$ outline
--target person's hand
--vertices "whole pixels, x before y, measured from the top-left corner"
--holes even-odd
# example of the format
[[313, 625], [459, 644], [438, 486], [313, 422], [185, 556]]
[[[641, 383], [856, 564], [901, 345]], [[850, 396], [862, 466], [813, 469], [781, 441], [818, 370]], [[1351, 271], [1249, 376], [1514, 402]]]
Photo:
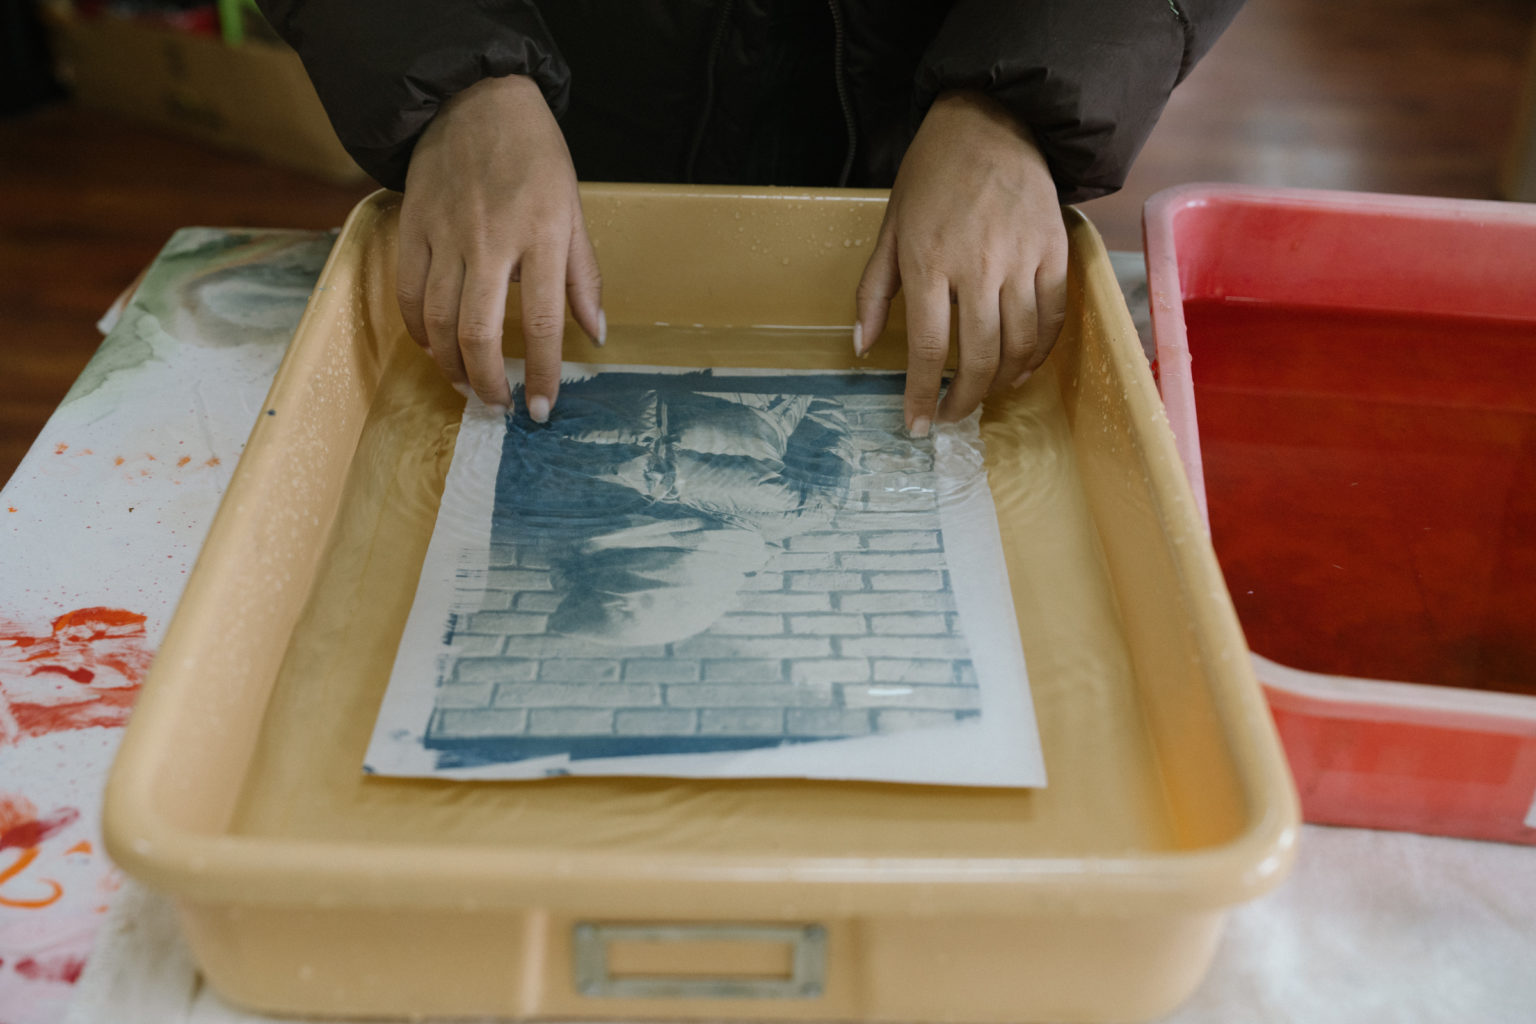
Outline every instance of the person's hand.
[[525, 396], [531, 418], [545, 422], [557, 396], [567, 295], [575, 320], [598, 345], [606, 334], [598, 266], [582, 217], [574, 170], [562, 134], [536, 84], [524, 75], [483, 80], [446, 101], [420, 138], [410, 161], [400, 219], [398, 298], [407, 330], [433, 357], [450, 382], [468, 397], [470, 389], [490, 406], [510, 407], [512, 399], [502, 356], [502, 329], [509, 281], [521, 281], [521, 315], [525, 345]]
[[[1067, 239], [1052, 177], [1029, 132], [995, 101], [976, 91], [943, 93], [926, 115], [900, 167], [876, 244], [858, 288], [854, 350], [863, 356], [884, 331], [891, 301], [899, 288], [905, 292], [908, 347], [905, 423], [914, 436], [925, 436], [934, 418], [946, 422], [965, 418], [993, 390], [1017, 386], [1047, 358], [1065, 316]], [[939, 405], [942, 371], [948, 354], [952, 300], [958, 306], [959, 352], [957, 373]]]

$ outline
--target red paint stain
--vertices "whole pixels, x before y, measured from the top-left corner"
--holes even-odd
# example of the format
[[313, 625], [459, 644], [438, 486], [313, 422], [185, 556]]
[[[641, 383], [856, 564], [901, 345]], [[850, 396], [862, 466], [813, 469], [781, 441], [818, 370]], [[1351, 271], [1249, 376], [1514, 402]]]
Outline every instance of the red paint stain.
[[34, 674], [53, 672], [63, 675], [77, 683], [87, 684], [93, 681], [95, 673], [90, 669], [84, 667], [72, 668], [56, 665], [43, 665], [34, 670]]
[[46, 634], [0, 622], [0, 744], [17, 742], [24, 737], [95, 727], [117, 728], [125, 723], [153, 654], [147, 643], [144, 615], [120, 609], [95, 607], [74, 610], [55, 618]]
[[221, 460], [216, 456], [215, 456], [208, 459], [204, 464], [205, 466], [214, 467], [221, 464]]
[[36, 807], [23, 796], [0, 791], [0, 835], [6, 835], [13, 829], [36, 818]]
[[124, 464], [125, 460], [123, 456], [116, 456], [113, 462], [114, 466], [120, 466]]
[[68, 443], [58, 443], [56, 445], [54, 454], [60, 455], [67, 451], [69, 447]]
[[28, 957], [18, 961], [14, 967], [16, 974], [33, 981], [44, 981], [68, 984], [75, 984], [81, 975], [85, 965], [85, 958], [77, 955], [69, 954], [60, 954], [55, 956], [40, 958]]
[[178, 460], [176, 464], [178, 468], [183, 467], [190, 463], [192, 460], [190, 456], [183, 456]]
[[0, 850], [33, 848], [79, 819], [79, 811], [73, 808], [63, 808], [46, 817], [39, 819], [24, 798], [0, 796], [0, 805], [7, 804], [14, 809], [14, 819], [8, 824], [0, 825]]

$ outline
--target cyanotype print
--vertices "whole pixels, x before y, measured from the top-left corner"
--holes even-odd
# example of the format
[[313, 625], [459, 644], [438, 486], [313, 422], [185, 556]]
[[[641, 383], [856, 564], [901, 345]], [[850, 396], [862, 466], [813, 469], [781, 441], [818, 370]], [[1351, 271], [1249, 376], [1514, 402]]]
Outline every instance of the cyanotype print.
[[[438, 530], [461, 535], [451, 602], [436, 612], [438, 647], [428, 678], [412, 683], [398, 668], [390, 687], [430, 686], [431, 707], [418, 700], [403, 722], [387, 702], [367, 765], [373, 772], [519, 778], [572, 773], [663, 774], [739, 774], [883, 777], [859, 767], [861, 749], [885, 751], [892, 736], [979, 724], [984, 698], [955, 594], [941, 508], [945, 488], [986, 492], [976, 452], [974, 481], [940, 481], [933, 440], [909, 440], [901, 429], [902, 377], [879, 373], [606, 372], [563, 383], [556, 412], [545, 426], [531, 422], [520, 399], [511, 416], [465, 418], [500, 435], [487, 528]], [[807, 750], [856, 740], [843, 762], [821, 750], [803, 770], [793, 766]], [[403, 742], [420, 750], [404, 773], [387, 751]], [[445, 508], [459, 490], [450, 479]]]

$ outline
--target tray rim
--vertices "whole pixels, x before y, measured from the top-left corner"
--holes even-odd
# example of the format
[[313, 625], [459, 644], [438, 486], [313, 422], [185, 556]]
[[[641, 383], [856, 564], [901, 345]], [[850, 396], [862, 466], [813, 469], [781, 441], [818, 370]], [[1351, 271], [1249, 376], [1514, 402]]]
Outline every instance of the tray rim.
[[[771, 917], [793, 912], [889, 913], [901, 906], [913, 913], [994, 915], [1044, 908], [1115, 914], [1211, 910], [1255, 897], [1280, 882], [1294, 858], [1300, 822], [1296, 795], [1250, 662], [1208, 652], [1213, 702], [1227, 740], [1240, 733], [1255, 742], [1237, 745], [1231, 755], [1248, 811], [1243, 828], [1228, 841], [1190, 850], [1140, 852], [1130, 856], [1025, 858], [817, 858], [669, 855], [641, 861], [605, 853], [551, 856], [535, 847], [511, 851], [482, 845], [390, 844], [255, 837], [190, 829], [172, 822], [156, 803], [154, 744], [166, 737], [164, 708], [190, 683], [176, 673], [202, 643], [196, 628], [214, 602], [217, 542], [247, 530], [258, 497], [249, 484], [285, 439], [286, 420], [259, 415], [166, 635], [111, 773], [104, 804], [103, 833], [110, 854], [125, 871], [181, 899], [203, 904], [298, 905], [340, 908], [581, 906], [597, 901], [615, 910], [646, 905], [634, 889], [645, 882], [677, 882], [695, 892], [730, 886], [733, 906], [772, 906]], [[1142, 431], [1159, 516], [1195, 522], [1196, 507], [1128, 313], [1120, 303], [1113, 358]], [[347, 259], [347, 242], [399, 202], [398, 194], [379, 190], [360, 202], [346, 220], [294, 335], [299, 340], [343, 298], [330, 286]], [[583, 197], [613, 194], [881, 201], [884, 191], [584, 184]], [[1170, 545], [1185, 593], [1226, 592], [1213, 552], [1207, 542]], [[1074, 242], [1091, 247], [1083, 262], [1095, 287], [1119, 290], [1107, 260], [1098, 233], [1080, 210], [1064, 210]], [[1230, 599], [1196, 605], [1202, 636], [1221, 636], [1223, 650], [1246, 650]], [[262, 409], [270, 409], [314, 367], [310, 349], [294, 343], [285, 355]], [[394, 883], [384, 897], [381, 877]]]

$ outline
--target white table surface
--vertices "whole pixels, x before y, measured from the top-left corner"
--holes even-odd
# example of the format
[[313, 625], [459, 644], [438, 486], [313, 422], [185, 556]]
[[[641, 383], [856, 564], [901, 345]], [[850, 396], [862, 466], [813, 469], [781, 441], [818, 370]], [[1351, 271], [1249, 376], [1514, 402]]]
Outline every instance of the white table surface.
[[[59, 689], [77, 680], [81, 707], [110, 707], [108, 691], [132, 692], [136, 652], [150, 652], [162, 633], [331, 238], [304, 232], [179, 232], [0, 497], [0, 695], [19, 702], [68, 699], [37, 694], [37, 641], [51, 642]], [[1306, 826], [1295, 871], [1274, 893], [1233, 911], [1210, 975], [1169, 1023], [1300, 1022], [1495, 1024], [1536, 1021], [1536, 849], [1393, 833]], [[60, 729], [0, 733], [0, 1024], [258, 1024], [262, 1019], [225, 1006], [200, 984], [165, 900], [117, 875], [99, 848], [100, 792], [122, 722], [106, 714]], [[1117, 269], [1145, 339], [1145, 273], [1136, 254], [1115, 254]], [[110, 629], [90, 609], [121, 610]]]

